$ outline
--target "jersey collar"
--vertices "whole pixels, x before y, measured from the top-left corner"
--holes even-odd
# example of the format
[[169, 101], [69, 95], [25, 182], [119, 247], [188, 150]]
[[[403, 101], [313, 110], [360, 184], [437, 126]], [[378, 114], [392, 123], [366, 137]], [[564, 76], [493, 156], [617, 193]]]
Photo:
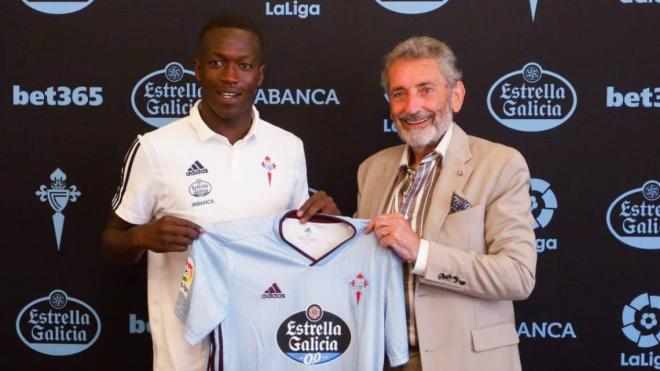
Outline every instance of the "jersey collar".
[[297, 253], [311, 261], [310, 266], [313, 266], [320, 262], [343, 246], [355, 237], [357, 233], [363, 233], [363, 228], [352, 220], [348, 218], [323, 214], [315, 214], [310, 220], [310, 222], [319, 223], [344, 223], [349, 225], [352, 229], [353, 233], [350, 237], [343, 241], [333, 248], [329, 250], [326, 254], [316, 259], [309, 255], [287, 240], [285, 238], [282, 231], [282, 225], [285, 219], [290, 218], [299, 219], [296, 214], [297, 210], [290, 210], [279, 213], [274, 220], [273, 229], [275, 235], [282, 241], [293, 248]]

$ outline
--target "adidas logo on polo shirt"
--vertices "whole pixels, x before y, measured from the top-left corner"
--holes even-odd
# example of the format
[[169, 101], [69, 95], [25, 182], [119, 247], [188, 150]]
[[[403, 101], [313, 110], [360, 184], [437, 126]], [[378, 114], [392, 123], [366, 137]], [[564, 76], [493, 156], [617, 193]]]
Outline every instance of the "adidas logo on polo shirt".
[[263, 295], [262, 296], [263, 299], [276, 298], [285, 298], [285, 294], [281, 291], [277, 284], [278, 283], [273, 283], [269, 288], [265, 290]]
[[195, 175], [208, 173], [208, 171], [199, 161], [195, 161], [189, 168], [187, 171], [186, 176], [191, 176]]

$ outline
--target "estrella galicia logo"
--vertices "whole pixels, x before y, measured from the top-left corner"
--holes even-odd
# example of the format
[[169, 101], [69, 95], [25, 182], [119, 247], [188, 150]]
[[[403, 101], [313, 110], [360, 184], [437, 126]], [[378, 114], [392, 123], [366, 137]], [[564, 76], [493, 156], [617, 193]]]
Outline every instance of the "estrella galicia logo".
[[629, 304], [624, 306], [622, 314], [622, 330], [627, 339], [635, 343], [641, 348], [649, 348], [660, 344], [660, 296], [649, 295], [647, 292], [638, 296]]
[[192, 196], [197, 197], [203, 197], [211, 193], [212, 189], [212, 187], [210, 183], [205, 181], [201, 179], [196, 179], [189, 187], [189, 192]]
[[534, 228], [545, 228], [550, 222], [554, 214], [554, 212], [557, 207], [557, 199], [554, 193], [550, 188], [550, 184], [544, 180], [536, 178], [531, 178], [531, 185], [530, 195], [531, 199], [531, 209], [535, 222]]
[[488, 92], [487, 101], [488, 108], [491, 114], [498, 122], [507, 127], [515, 130], [527, 132], [538, 132], [552, 129], [562, 124], [570, 118], [574, 112], [577, 105], [577, 95], [573, 87], [568, 80], [556, 73], [543, 69], [538, 63], [530, 62], [520, 70], [506, 74], [495, 82]]
[[28, 347], [40, 353], [55, 356], [65, 356], [75, 354], [84, 351], [93, 345], [99, 337], [101, 330], [101, 322], [99, 316], [93, 308], [81, 300], [68, 296], [63, 290], [54, 290], [48, 296], [37, 299], [26, 305], [18, 315], [16, 322], [16, 330], [19, 337]]
[[155, 127], [161, 127], [181, 117], [188, 115], [196, 100], [201, 97], [201, 88], [197, 85], [194, 72], [184, 69], [182, 65], [176, 62], [170, 62], [164, 69], [155, 71], [142, 78], [135, 86], [131, 95], [131, 101], [134, 112], [146, 123]]
[[446, 4], [450, 0], [440, 0], [442, 1], [434, 0], [376, 0], [377, 3], [387, 9], [394, 12], [404, 14], [420, 14], [429, 12], [437, 9]]
[[660, 249], [660, 182], [653, 180], [649, 180], [643, 184], [641, 188], [633, 189], [621, 195], [612, 202], [608, 209], [606, 218], [608, 227], [611, 233], [620, 241], [632, 247], [651, 250], [654, 249]]
[[56, 15], [73, 13], [83, 9], [95, 1], [93, 0], [68, 0], [70, 1], [62, 0], [23, 0], [23, 2], [31, 8], [40, 12], [50, 14], [54, 14]]
[[341, 318], [332, 313], [325, 311], [317, 304], [312, 304], [305, 311], [296, 313], [286, 319], [279, 327], [277, 333], [277, 340], [280, 350], [294, 361], [309, 365], [326, 363], [339, 357], [348, 349], [351, 339], [351, 334], [348, 326]]
[[76, 202], [81, 193], [74, 184], [67, 188], [66, 182], [67, 178], [66, 174], [58, 168], [50, 175], [51, 184], [49, 189], [46, 185], [42, 185], [35, 193], [39, 198], [42, 203], [48, 201], [50, 206], [55, 212], [52, 216], [58, 251], [60, 250], [60, 246], [65, 217], [62, 213], [69, 201]]

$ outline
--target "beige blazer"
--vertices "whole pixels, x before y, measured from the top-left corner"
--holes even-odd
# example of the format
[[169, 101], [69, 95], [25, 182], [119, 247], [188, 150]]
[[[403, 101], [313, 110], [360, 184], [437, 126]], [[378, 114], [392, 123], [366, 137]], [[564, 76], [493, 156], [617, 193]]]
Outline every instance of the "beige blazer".
[[[414, 295], [415, 313], [423, 371], [512, 371], [521, 370], [512, 301], [524, 299], [530, 295], [535, 283], [536, 254], [529, 194], [530, 174], [522, 154], [511, 148], [468, 135], [456, 124], [429, 208], [422, 237], [430, 242], [427, 266]], [[395, 179], [404, 144], [386, 149], [371, 156], [360, 165], [358, 172], [358, 209], [355, 216], [359, 218], [371, 218], [383, 212]], [[473, 207], [461, 211], [449, 213], [453, 194], [468, 200]]]

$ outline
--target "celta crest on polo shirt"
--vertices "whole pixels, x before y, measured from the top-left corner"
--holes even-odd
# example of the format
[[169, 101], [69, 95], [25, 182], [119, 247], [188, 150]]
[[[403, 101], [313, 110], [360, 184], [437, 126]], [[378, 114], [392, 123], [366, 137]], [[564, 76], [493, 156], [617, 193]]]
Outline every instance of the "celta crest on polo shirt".
[[277, 167], [277, 166], [271, 159], [268, 155], [267, 155], [261, 163], [261, 165], [266, 171], [267, 178], [269, 187], [271, 186], [272, 178], [272, 173]]
[[351, 332], [346, 322], [336, 315], [323, 309], [316, 303], [308, 306], [306, 310], [293, 314], [282, 322], [277, 331], [277, 342], [280, 349], [285, 355], [296, 362], [309, 365], [329, 362], [341, 356], [349, 347], [351, 340]]
[[66, 207], [69, 201], [75, 203], [81, 194], [76, 185], [72, 185], [67, 188], [67, 175], [61, 169], [57, 168], [50, 175], [51, 184], [49, 189], [46, 185], [41, 185], [35, 193], [39, 198], [41, 202], [48, 202], [50, 206], [55, 212], [52, 216], [58, 252], [60, 247], [65, 217], [62, 212]]
[[186, 70], [180, 63], [171, 62], [162, 69], [149, 73], [136, 83], [131, 94], [131, 102], [134, 112], [146, 123], [155, 127], [161, 127], [189, 114], [196, 100], [201, 99], [201, 88], [195, 79], [194, 71]]
[[350, 284], [355, 294], [356, 304], [360, 304], [359, 303], [364, 291], [365, 291], [369, 284], [368, 280], [364, 276], [360, 271], [353, 280], [350, 281]]

